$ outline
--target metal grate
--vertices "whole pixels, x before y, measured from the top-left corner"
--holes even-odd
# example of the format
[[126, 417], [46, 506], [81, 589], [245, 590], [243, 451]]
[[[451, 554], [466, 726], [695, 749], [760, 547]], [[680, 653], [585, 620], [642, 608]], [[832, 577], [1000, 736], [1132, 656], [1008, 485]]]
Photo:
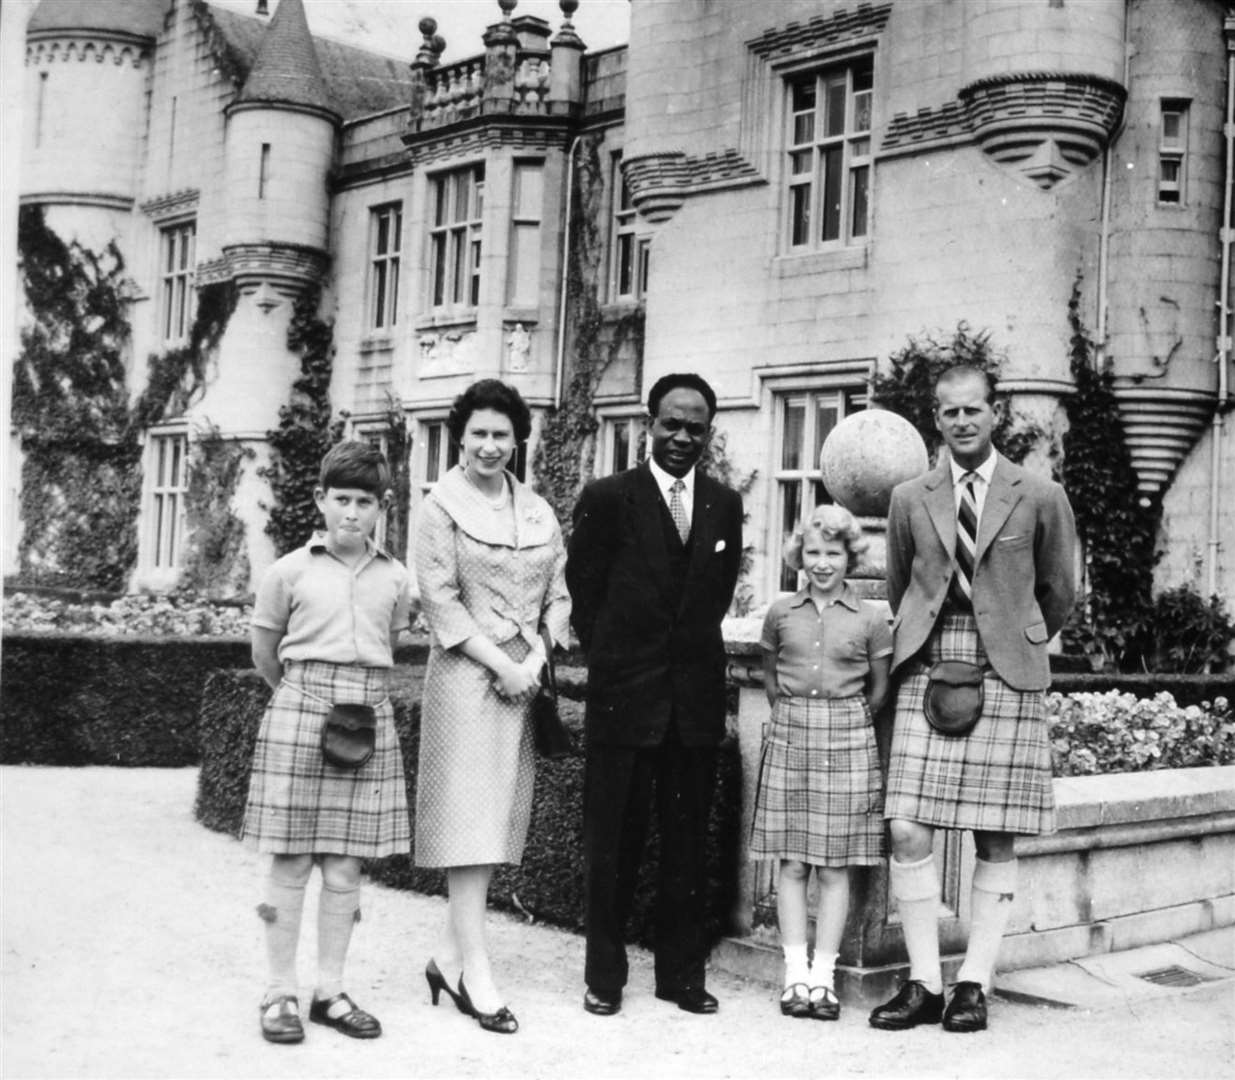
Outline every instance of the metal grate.
[[1169, 987], [1189, 987], [1199, 985], [1207, 981], [1214, 981], [1212, 976], [1202, 975], [1178, 965], [1171, 965], [1166, 967], [1138, 973], [1136, 977], [1157, 985]]

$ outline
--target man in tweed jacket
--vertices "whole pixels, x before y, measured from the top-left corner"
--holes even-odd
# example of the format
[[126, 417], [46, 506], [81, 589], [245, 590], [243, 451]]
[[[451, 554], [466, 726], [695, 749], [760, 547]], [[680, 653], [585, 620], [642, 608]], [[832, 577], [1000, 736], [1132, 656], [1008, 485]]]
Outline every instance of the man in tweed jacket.
[[[885, 814], [892, 834], [891, 892], [897, 900], [910, 959], [910, 977], [893, 999], [871, 1012], [872, 1027], [899, 1030], [942, 1021], [945, 1030], [970, 1033], [987, 1027], [986, 994], [1015, 893], [1014, 835], [1054, 831], [1054, 803], [1043, 695], [1050, 682], [1047, 644], [1064, 623], [1075, 598], [1076, 539], [1072, 513], [1061, 486], [1009, 462], [992, 448], [992, 432], [1003, 407], [986, 372], [962, 365], [945, 371], [936, 384], [935, 422], [951, 455], [930, 473], [897, 486], [893, 492], [888, 523], [888, 597], [894, 616], [893, 670], [899, 684]], [[971, 829], [978, 854], [973, 878], [969, 943], [956, 985], [945, 1009], [937, 929], [940, 889], [932, 848], [935, 828]], [[929, 664], [960, 659], [983, 667], [984, 708], [976, 726], [966, 735], [944, 735], [929, 726], [923, 710]]]

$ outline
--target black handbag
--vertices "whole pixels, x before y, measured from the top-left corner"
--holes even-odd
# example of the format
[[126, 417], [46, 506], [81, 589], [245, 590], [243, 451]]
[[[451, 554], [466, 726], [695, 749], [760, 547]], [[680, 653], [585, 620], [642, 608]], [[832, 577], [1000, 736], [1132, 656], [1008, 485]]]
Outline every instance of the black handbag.
[[931, 666], [927, 672], [928, 680], [924, 701], [925, 714], [928, 722], [934, 730], [944, 735], [956, 737], [968, 734], [976, 725], [981, 716], [984, 700], [983, 674], [985, 669], [980, 665], [962, 661], [941, 661]]
[[531, 704], [531, 720], [534, 744], [537, 751], [541, 756], [550, 759], [557, 759], [569, 756], [574, 753], [573, 739], [560, 718], [558, 706], [558, 697], [552, 640], [543, 628], [541, 632], [546, 648], [546, 661], [541, 677], [541, 685]]
[[374, 754], [376, 735], [376, 712], [373, 706], [358, 704], [334, 704], [323, 723], [321, 733], [321, 748], [323, 756], [328, 763], [340, 769], [355, 770], [364, 765]]

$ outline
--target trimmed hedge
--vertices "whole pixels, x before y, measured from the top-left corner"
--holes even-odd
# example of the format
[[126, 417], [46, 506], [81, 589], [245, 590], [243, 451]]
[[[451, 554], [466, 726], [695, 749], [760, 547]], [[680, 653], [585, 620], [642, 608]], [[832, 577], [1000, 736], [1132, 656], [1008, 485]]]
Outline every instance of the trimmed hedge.
[[206, 675], [211, 669], [250, 666], [249, 643], [243, 639], [74, 636], [43, 632], [5, 633], [0, 678], [0, 762], [7, 764], [149, 766], [185, 766], [199, 762], [198, 717]]
[[1138, 698], [1152, 698], [1163, 692], [1170, 693], [1179, 706], [1196, 705], [1222, 697], [1235, 702], [1235, 671], [1222, 674], [1180, 674], [1140, 673], [1132, 674], [1054, 673], [1050, 691], [1063, 694], [1088, 693], [1102, 693], [1113, 690], [1132, 694]]
[[[582, 792], [583, 788], [582, 726], [584, 709], [577, 697], [562, 696], [562, 715], [576, 737], [577, 753], [560, 761], [538, 761], [531, 823], [522, 866], [500, 866], [489, 891], [492, 904], [534, 919], [577, 930], [583, 926]], [[202, 721], [203, 756], [195, 811], [198, 820], [214, 830], [239, 835], [254, 741], [269, 691], [255, 672], [218, 671], [211, 675], [203, 698]], [[709, 828], [708, 929], [715, 937], [729, 931], [738, 878], [741, 778], [736, 742], [730, 741], [721, 747], [716, 798]], [[414, 819], [422, 666], [396, 667], [391, 693], [407, 779], [409, 809]], [[410, 854], [371, 861], [367, 869], [374, 880], [395, 887], [442, 896], [446, 891], [443, 871], [414, 867]], [[653, 827], [635, 898], [630, 931], [633, 939], [649, 943], [653, 930], [651, 904], [659, 843]], [[563, 669], [558, 676], [561, 690], [578, 695], [583, 673]]]

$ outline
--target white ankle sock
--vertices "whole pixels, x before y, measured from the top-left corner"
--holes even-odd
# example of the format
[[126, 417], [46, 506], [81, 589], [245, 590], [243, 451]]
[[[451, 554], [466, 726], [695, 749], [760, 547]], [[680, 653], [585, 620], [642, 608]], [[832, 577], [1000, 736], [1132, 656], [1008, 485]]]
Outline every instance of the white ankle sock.
[[785, 962], [785, 975], [784, 986], [788, 987], [798, 983], [803, 983], [809, 985], [809, 970], [807, 948], [805, 943], [793, 945], [782, 945]]
[[910, 962], [910, 979], [919, 981], [934, 994], [943, 992], [938, 937], [938, 915], [940, 903], [940, 889], [933, 854], [917, 862], [903, 863], [893, 859], [890, 863], [890, 890], [897, 903]]
[[980, 983], [986, 990], [990, 988], [999, 948], [1012, 911], [1018, 873], [1018, 865], [1015, 859], [999, 862], [989, 862], [979, 859], [975, 863], [971, 892], [971, 912], [969, 938], [965, 957], [956, 980]]
[[834, 972], [838, 957], [838, 953], [821, 954], [817, 952], [812, 960], [811, 973], [809, 984], [812, 988], [817, 987], [826, 987], [834, 990]]

